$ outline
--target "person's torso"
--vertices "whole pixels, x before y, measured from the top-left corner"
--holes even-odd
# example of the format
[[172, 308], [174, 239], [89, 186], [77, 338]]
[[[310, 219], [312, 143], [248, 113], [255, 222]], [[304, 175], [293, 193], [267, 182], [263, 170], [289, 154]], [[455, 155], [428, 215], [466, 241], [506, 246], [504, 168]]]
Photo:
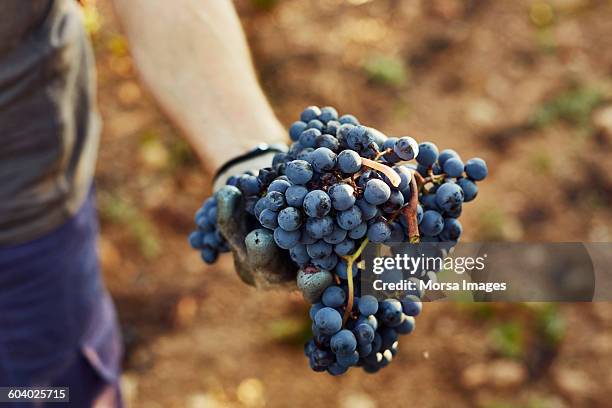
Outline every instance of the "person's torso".
[[89, 188], [95, 164], [100, 126], [95, 104], [95, 77], [93, 57], [75, 0], [1, 0], [0, 5], [0, 245], [15, 244], [36, 238], [61, 224], [77, 211]]

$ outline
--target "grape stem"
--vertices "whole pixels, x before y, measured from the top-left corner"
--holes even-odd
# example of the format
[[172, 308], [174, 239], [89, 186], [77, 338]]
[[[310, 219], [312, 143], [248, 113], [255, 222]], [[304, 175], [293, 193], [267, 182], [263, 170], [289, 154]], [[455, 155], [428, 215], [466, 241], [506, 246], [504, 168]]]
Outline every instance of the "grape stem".
[[[407, 234], [409, 238], [410, 244], [419, 243], [420, 237], [418, 227], [417, 209], [418, 203], [418, 189], [416, 177], [412, 177], [410, 183], [411, 194], [410, 198], [409, 205], [405, 206], [402, 211], [406, 221], [407, 227]], [[413, 172], [413, 174], [417, 175], [417, 172]]]
[[345, 325], [352, 312], [352, 308], [354, 300], [353, 270], [353, 266], [354, 262], [358, 259], [365, 248], [370, 241], [366, 237], [359, 247], [352, 255], [344, 256], [343, 258], [347, 263], [348, 296], [347, 305], [344, 313], [343, 320], [343, 326]]

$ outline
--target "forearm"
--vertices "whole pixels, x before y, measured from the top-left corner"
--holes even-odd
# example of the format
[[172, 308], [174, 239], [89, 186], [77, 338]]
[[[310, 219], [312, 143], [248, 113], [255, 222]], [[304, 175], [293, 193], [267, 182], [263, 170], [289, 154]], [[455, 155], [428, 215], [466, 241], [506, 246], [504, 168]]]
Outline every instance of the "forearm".
[[115, 8], [129, 41], [132, 54], [141, 77], [163, 110], [181, 130], [209, 170], [214, 170], [227, 160], [244, 152], [258, 142], [272, 143], [285, 140], [284, 130], [274, 114], [257, 82], [244, 35], [231, 1], [227, 0], [204, 1], [198, 0], [114, 0]]

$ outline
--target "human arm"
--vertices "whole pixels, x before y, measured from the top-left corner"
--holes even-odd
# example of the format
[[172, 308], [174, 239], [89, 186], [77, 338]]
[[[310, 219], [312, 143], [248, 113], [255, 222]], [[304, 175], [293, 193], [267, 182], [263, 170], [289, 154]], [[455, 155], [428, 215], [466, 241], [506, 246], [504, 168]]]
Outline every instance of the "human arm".
[[222, 164], [252, 148], [254, 144], [282, 142], [286, 139], [284, 129], [274, 114], [257, 81], [243, 31], [231, 1], [168, 0], [113, 0], [114, 7], [128, 39], [134, 60], [142, 79], [162, 109], [183, 133], [209, 171], [216, 171]]

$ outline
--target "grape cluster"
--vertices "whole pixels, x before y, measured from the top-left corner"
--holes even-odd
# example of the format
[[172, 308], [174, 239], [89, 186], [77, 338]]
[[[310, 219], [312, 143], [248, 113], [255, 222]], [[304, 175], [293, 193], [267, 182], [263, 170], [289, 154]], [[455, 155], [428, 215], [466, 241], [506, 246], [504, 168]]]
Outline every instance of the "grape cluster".
[[[313, 337], [304, 347], [312, 370], [338, 375], [344, 373], [352, 366], [361, 366], [366, 372], [375, 372], [388, 364], [397, 352], [399, 335], [412, 333], [414, 326], [414, 318], [421, 310], [420, 293], [411, 293], [401, 300], [387, 299], [380, 301], [371, 296], [356, 297], [360, 290], [358, 261], [364, 245], [409, 242], [457, 242], [463, 232], [459, 220], [464, 202], [474, 200], [478, 191], [476, 184], [487, 176], [486, 163], [478, 157], [464, 163], [456, 152], [450, 149], [439, 152], [435, 144], [428, 142], [419, 144], [411, 137], [389, 138], [377, 130], [364, 126], [352, 115], [339, 116], [335, 108], [311, 106], [305, 109], [289, 129], [291, 143], [286, 153], [279, 153], [274, 156], [271, 167], [261, 169], [257, 176], [250, 173], [231, 178], [228, 182], [241, 190], [253, 228], [266, 228], [272, 231], [276, 245], [289, 253], [292, 260], [299, 267], [298, 286], [310, 302]], [[196, 219], [199, 229], [190, 241], [203, 244], [202, 254], [206, 262], [214, 261], [219, 248], [216, 242], [225, 250], [223, 237], [208, 224], [214, 224], [215, 206], [206, 202]], [[314, 275], [322, 277], [314, 294], [306, 288]], [[212, 232], [217, 240], [208, 237]]]
[[229, 248], [226, 241], [220, 232], [217, 225], [217, 201], [214, 195], [204, 201], [203, 206], [196, 212], [195, 219], [197, 230], [192, 232], [189, 236], [189, 242], [192, 248], [199, 250], [203, 261], [209, 264], [213, 263], [217, 260], [219, 253], [228, 252]]

